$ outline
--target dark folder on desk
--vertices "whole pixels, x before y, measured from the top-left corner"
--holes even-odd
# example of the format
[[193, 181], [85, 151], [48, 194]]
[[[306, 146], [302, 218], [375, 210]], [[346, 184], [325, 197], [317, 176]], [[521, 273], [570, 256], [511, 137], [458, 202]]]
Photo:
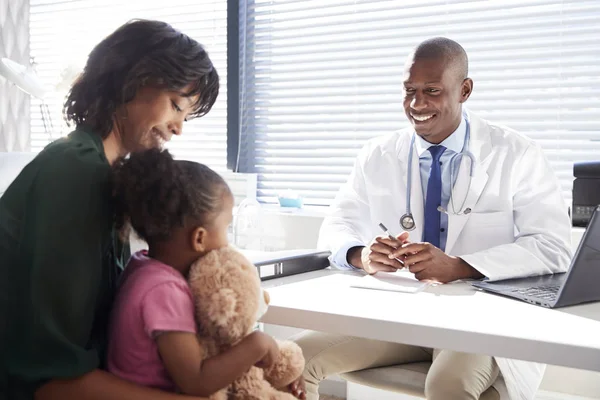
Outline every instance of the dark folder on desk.
[[248, 254], [249, 259], [257, 268], [262, 281], [266, 280], [288, 276], [327, 268], [330, 265], [328, 257], [332, 254], [328, 251], [312, 249], [303, 249], [301, 250], [289, 250], [272, 252], [255, 254], [256, 255]]

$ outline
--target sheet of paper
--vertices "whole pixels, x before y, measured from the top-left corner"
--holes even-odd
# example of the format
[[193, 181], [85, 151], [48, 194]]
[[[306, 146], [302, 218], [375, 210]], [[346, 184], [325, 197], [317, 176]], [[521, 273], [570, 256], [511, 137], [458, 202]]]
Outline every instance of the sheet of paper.
[[368, 275], [358, 279], [350, 285], [351, 287], [369, 289], [413, 293], [415, 293], [423, 289], [429, 285], [430, 283], [418, 281], [411, 272], [405, 269], [394, 272], [379, 272], [374, 275]]

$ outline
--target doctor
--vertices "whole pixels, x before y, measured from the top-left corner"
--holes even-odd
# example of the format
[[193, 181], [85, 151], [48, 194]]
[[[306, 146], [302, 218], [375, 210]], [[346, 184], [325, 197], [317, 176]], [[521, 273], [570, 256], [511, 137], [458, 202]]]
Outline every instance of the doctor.
[[[402, 268], [401, 260], [418, 279], [445, 282], [468, 278], [496, 280], [566, 271], [570, 258], [570, 222], [558, 182], [539, 146], [514, 130], [494, 124], [461, 109], [473, 91], [473, 82], [468, 76], [467, 54], [458, 43], [444, 38], [434, 38], [421, 43], [408, 57], [404, 71], [404, 109], [412, 127], [369, 141], [359, 154], [349, 179], [339, 192], [321, 229], [319, 245], [332, 250], [332, 264], [343, 269], [361, 269], [370, 274]], [[329, 375], [381, 366], [433, 360], [426, 381], [425, 394], [429, 400], [505, 399], [532, 400], [543, 376], [544, 365], [440, 349], [432, 349], [315, 332], [304, 332], [296, 340], [303, 349], [307, 362], [304, 376], [310, 400], [318, 399], [318, 383]], [[396, 233], [403, 232], [395, 241], [381, 235], [380, 222]], [[501, 373], [506, 384], [496, 380]]]

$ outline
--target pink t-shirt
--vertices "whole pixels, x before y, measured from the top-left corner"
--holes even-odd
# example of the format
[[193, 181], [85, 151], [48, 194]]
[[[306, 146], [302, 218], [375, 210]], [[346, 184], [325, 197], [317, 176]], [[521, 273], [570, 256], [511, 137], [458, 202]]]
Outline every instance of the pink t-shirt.
[[191, 291], [184, 277], [177, 271], [171, 267], [148, 257], [144, 250], [132, 256], [126, 268], [120, 284], [111, 317], [108, 353], [108, 368], [110, 372], [126, 380], [142, 385], [174, 392], [175, 386], [162, 363], [155, 340], [156, 333], [166, 331], [197, 332], [194, 316], [194, 304]]

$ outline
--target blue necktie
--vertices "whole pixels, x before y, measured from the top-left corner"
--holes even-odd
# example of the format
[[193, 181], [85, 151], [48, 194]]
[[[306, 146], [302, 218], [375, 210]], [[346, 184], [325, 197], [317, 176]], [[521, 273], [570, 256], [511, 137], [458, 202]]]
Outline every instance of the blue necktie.
[[442, 188], [440, 158], [446, 148], [443, 146], [430, 146], [428, 150], [430, 151], [432, 158], [432, 162], [428, 181], [425, 206], [424, 241], [430, 243], [439, 248], [440, 246], [440, 219], [441, 215], [437, 208], [441, 205], [441, 196]]

